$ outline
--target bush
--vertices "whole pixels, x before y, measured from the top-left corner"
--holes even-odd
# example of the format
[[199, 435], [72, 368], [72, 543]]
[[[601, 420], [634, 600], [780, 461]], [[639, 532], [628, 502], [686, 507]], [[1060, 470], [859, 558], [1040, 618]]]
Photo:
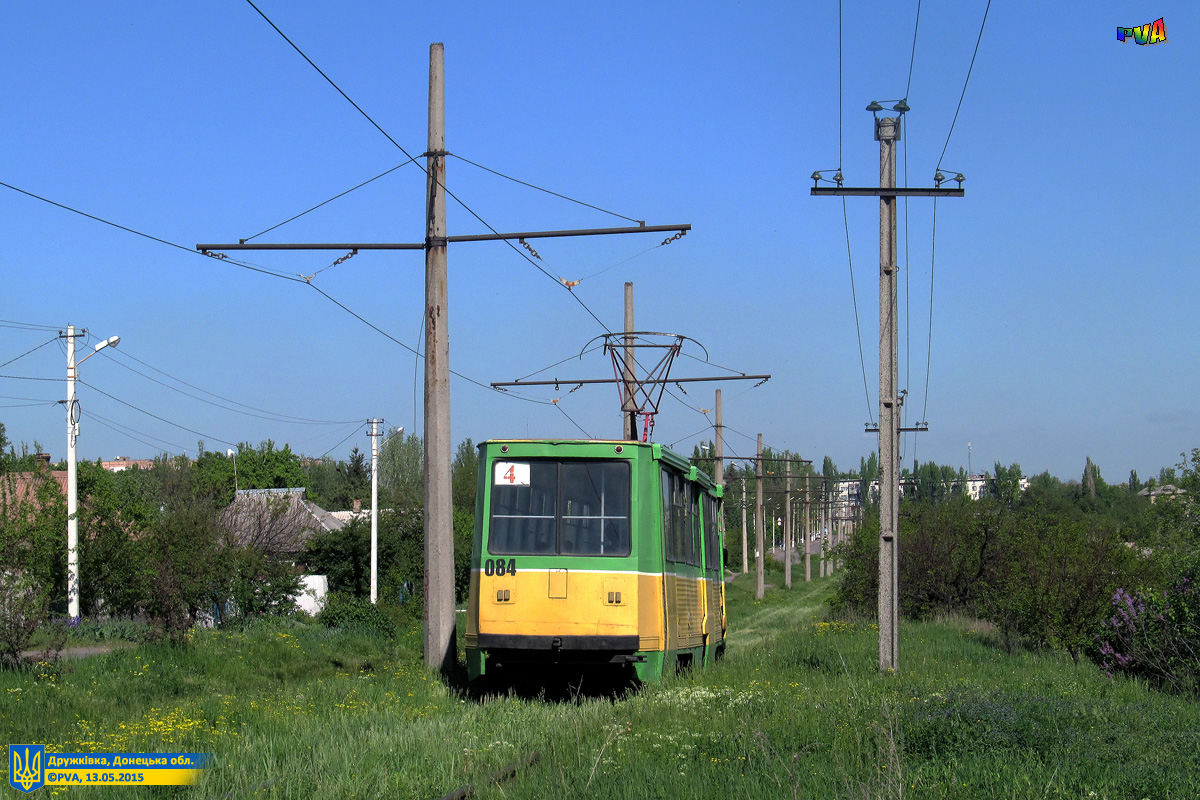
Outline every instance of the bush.
[[21, 664], [21, 652], [27, 649], [38, 627], [49, 619], [48, 599], [46, 593], [28, 573], [4, 572], [0, 581], [0, 667], [15, 667]]
[[384, 604], [373, 604], [367, 599], [349, 595], [331, 593], [327, 595], [324, 609], [317, 615], [316, 620], [327, 627], [349, 632], [363, 633], [391, 638], [395, 637], [397, 625]]
[[1141, 590], [1132, 595], [1121, 588], [1112, 597], [1113, 615], [1104, 622], [1097, 659], [1109, 675], [1118, 672], [1146, 679], [1154, 685], [1181, 693], [1200, 696], [1200, 588], [1192, 577], [1186, 576], [1164, 591]]

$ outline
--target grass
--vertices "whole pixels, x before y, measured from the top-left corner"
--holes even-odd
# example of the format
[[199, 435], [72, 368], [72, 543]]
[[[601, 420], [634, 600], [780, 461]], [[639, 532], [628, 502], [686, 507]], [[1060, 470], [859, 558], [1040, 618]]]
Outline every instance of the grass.
[[[871, 624], [827, 620], [823, 610], [832, 580], [769, 590], [764, 601], [754, 601], [752, 575], [728, 585], [731, 633], [728, 657], [712, 668], [679, 676], [621, 699], [581, 696], [559, 702], [510, 696], [471, 701], [446, 688], [420, 667], [420, 629], [407, 629], [392, 641], [335, 632], [313, 625], [264, 625], [239, 633], [199, 631], [186, 651], [155, 644], [21, 673], [0, 673], [0, 737], [11, 743], [45, 743], [55, 750], [197, 751], [214, 753], [215, 763], [192, 788], [84, 788], [88, 798], [148, 794], [194, 797], [438, 797], [465, 784], [477, 785], [479, 798], [648, 797], [1030, 798], [1191, 798], [1200, 779], [1200, 704], [1103, 676], [1095, 667], [1052, 654], [1022, 653], [1009, 657], [987, 631], [964, 620], [902, 625], [899, 674], [881, 678], [875, 668], [878, 635]], [[490, 784], [488, 777], [513, 762], [523, 765], [512, 779]]]

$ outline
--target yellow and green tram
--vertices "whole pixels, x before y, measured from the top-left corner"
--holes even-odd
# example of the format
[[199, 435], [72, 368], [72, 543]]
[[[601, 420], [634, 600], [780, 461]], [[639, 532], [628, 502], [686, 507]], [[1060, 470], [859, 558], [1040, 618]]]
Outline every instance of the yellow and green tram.
[[639, 681], [653, 681], [678, 668], [704, 664], [723, 655], [726, 638], [723, 554], [720, 529], [722, 488], [682, 457], [656, 443], [589, 440], [492, 440], [480, 444], [479, 479], [466, 630], [466, 659], [471, 682], [541, 665], [631, 667]]

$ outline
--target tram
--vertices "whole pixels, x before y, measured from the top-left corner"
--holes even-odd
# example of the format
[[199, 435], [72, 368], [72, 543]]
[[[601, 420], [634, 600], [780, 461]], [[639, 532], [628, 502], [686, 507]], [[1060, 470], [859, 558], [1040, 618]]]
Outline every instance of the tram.
[[726, 635], [723, 552], [720, 527], [722, 488], [682, 457], [659, 444], [600, 440], [491, 440], [480, 444], [479, 478], [467, 616], [466, 655], [469, 677], [474, 685], [538, 665], [631, 667], [639, 681], [652, 682], [677, 669], [706, 664], [724, 654]]

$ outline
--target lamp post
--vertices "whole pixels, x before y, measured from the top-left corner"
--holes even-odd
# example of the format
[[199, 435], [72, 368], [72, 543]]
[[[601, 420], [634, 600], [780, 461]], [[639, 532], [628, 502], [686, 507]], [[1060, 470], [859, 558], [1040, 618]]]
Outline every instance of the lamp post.
[[67, 543], [68, 569], [67, 583], [69, 616], [73, 619], [80, 619], [80, 573], [78, 557], [78, 517], [76, 440], [79, 432], [79, 409], [75, 394], [76, 373], [78, 366], [105, 347], [116, 347], [120, 340], [120, 336], [113, 336], [98, 343], [92, 352], [77, 362], [75, 356], [75, 339], [87, 332], [76, 333], [74, 326], [68, 324], [66, 334], [61, 336], [67, 340], [67, 395], [68, 471], [67, 487], [68, 539]]
[[236, 461], [237, 450], [230, 447], [227, 451], [227, 457], [231, 457], [233, 459], [233, 463], [235, 480], [235, 497], [238, 491], [238, 481]]

